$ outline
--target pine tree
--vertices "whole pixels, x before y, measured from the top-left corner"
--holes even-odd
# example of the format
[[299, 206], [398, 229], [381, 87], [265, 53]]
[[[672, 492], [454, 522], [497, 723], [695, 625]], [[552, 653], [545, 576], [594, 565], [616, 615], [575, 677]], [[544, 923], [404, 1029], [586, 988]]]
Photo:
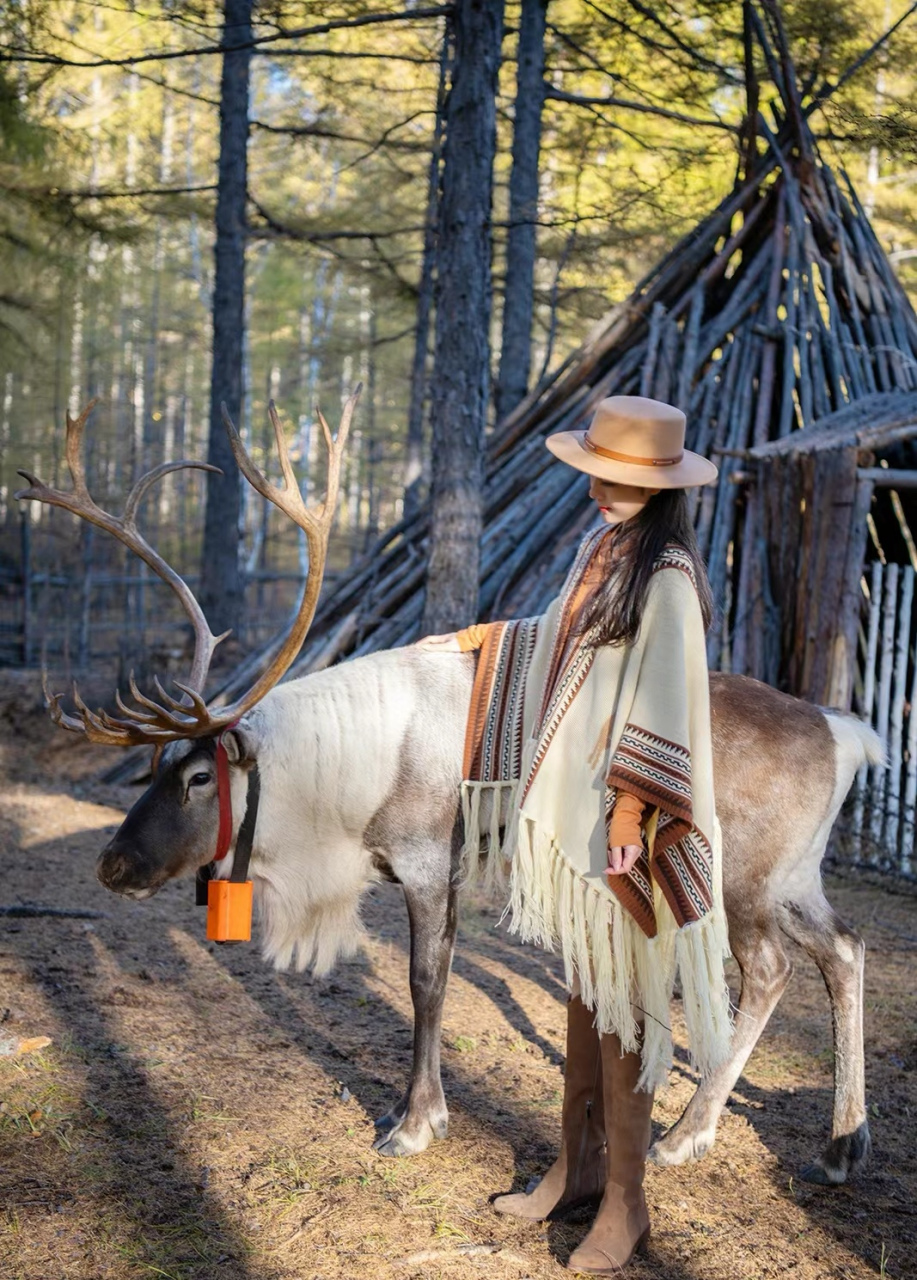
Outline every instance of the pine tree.
[[243, 586], [240, 562], [240, 528], [241, 480], [222, 422], [221, 407], [224, 402], [233, 421], [241, 421], [244, 316], [247, 176], [247, 150], [249, 127], [249, 83], [251, 47], [231, 48], [251, 41], [253, 0], [225, 0], [223, 41], [228, 47], [223, 55], [220, 102], [220, 136], [213, 301], [213, 344], [208, 461], [222, 470], [222, 476], [208, 476], [204, 539], [202, 551], [200, 601], [215, 634], [239, 626], [243, 608]]
[[491, 285], [491, 219], [493, 168], [496, 144], [496, 92], [502, 40], [503, 0], [459, 0], [454, 9], [455, 53], [447, 108], [440, 221], [434, 360], [431, 399], [432, 447], [431, 546], [428, 567], [424, 627], [431, 633], [449, 631], [474, 619], [477, 609], [482, 504], [484, 435], [489, 388]]

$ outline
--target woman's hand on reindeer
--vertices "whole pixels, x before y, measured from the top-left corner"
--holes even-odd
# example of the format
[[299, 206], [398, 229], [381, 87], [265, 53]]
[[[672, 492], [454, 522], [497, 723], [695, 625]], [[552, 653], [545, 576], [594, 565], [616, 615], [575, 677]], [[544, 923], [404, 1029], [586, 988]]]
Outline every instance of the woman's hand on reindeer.
[[625, 874], [632, 869], [643, 850], [641, 845], [629, 844], [625, 846], [611, 846], [608, 851], [609, 865], [604, 874], [611, 875]]
[[422, 638], [418, 643], [418, 647], [427, 652], [452, 653], [462, 652], [456, 633], [449, 633], [442, 635], [435, 635]]

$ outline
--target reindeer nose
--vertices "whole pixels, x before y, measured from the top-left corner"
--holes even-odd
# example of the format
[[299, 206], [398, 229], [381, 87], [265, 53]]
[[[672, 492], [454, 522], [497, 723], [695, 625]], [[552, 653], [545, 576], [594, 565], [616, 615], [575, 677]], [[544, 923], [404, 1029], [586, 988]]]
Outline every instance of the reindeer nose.
[[113, 840], [102, 850], [97, 863], [97, 877], [104, 886], [113, 891], [117, 891], [127, 876], [130, 868], [130, 862], [124, 853], [118, 851]]

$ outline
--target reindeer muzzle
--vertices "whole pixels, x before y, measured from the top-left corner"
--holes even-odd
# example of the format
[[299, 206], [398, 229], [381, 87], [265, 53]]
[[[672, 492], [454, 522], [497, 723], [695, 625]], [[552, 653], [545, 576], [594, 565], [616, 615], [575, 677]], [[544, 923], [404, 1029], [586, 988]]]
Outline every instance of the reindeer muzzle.
[[151, 869], [143, 866], [141, 860], [118, 845], [116, 837], [102, 851], [97, 862], [97, 877], [106, 888], [118, 894], [135, 898], [149, 897], [160, 887], [160, 883], [153, 883], [157, 873]]

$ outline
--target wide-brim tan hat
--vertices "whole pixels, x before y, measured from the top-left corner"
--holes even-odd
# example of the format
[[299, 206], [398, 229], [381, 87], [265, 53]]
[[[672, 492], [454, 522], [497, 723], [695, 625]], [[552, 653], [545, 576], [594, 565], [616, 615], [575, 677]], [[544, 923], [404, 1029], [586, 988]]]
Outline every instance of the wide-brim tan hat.
[[682, 410], [645, 397], [618, 395], [600, 401], [588, 429], [560, 432], [546, 438], [547, 448], [562, 461], [581, 471], [610, 482], [655, 489], [696, 487], [713, 482], [718, 477], [718, 468], [709, 460], [684, 448], [686, 418]]

